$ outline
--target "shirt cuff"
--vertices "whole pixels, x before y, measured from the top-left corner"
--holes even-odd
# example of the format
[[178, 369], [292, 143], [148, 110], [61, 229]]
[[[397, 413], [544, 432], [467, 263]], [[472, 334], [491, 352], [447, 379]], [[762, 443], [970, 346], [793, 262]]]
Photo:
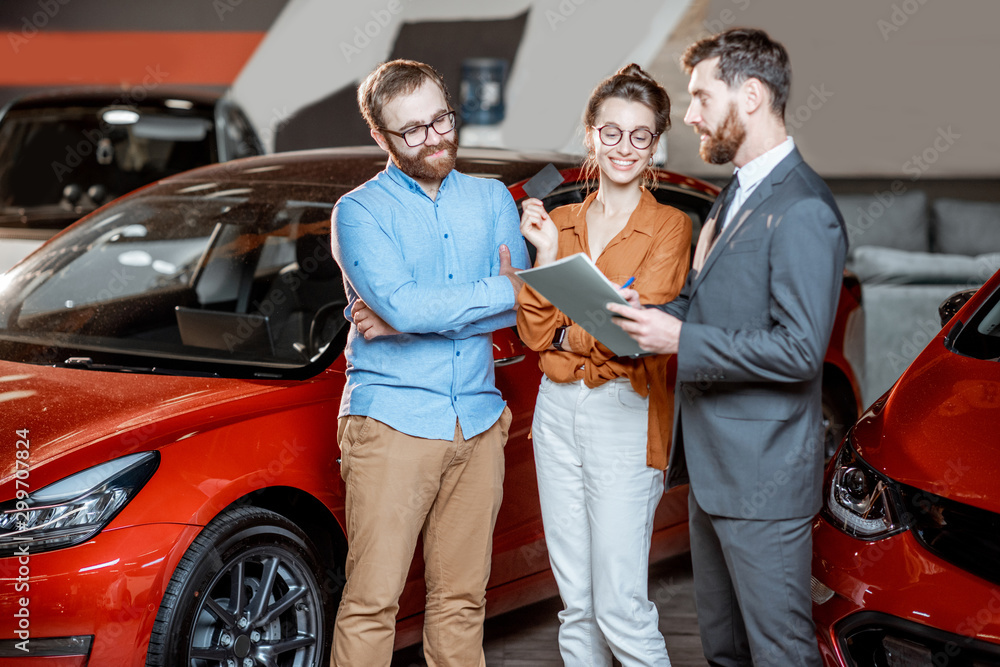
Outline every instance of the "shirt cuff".
[[575, 324], [570, 324], [567, 329], [566, 336], [563, 346], [565, 350], [570, 351], [581, 356], [589, 349], [590, 345], [589, 336], [583, 328]]
[[512, 282], [505, 276], [492, 276], [484, 279], [485, 284], [487, 285], [490, 307], [497, 309], [497, 313], [509, 309], [514, 309], [516, 304], [516, 295], [514, 291]]

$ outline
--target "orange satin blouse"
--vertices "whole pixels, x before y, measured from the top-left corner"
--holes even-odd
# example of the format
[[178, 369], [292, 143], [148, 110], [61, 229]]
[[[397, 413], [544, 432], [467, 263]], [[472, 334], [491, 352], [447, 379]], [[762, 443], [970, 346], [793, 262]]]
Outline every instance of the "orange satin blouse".
[[[532, 349], [540, 352], [540, 366], [545, 375], [555, 382], [570, 382], [582, 379], [591, 389], [615, 378], [627, 377], [636, 393], [649, 397], [647, 465], [661, 469], [667, 466], [673, 411], [674, 364], [668, 371], [669, 354], [634, 359], [617, 357], [607, 348], [574, 323], [535, 290], [525, 285], [518, 295], [517, 327], [521, 339]], [[665, 303], [678, 295], [686, 279], [690, 263], [691, 221], [687, 215], [675, 208], [658, 203], [650, 192], [643, 189], [640, 201], [624, 227], [594, 260], [598, 268], [612, 281], [622, 285], [631, 275], [635, 277], [633, 288], [637, 290], [643, 303]], [[595, 191], [582, 203], [562, 206], [549, 213], [559, 232], [558, 258], [581, 252], [589, 254], [586, 213], [596, 196]], [[562, 351], [550, 349], [556, 328], [568, 325]]]

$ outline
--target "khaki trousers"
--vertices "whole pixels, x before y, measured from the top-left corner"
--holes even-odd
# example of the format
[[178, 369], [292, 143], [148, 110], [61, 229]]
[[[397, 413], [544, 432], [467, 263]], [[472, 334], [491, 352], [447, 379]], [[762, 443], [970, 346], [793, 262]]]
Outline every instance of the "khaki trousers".
[[346, 582], [334, 629], [332, 665], [336, 667], [372, 667], [390, 665], [398, 604], [419, 535], [423, 538], [427, 595], [423, 637], [425, 657], [430, 667], [485, 665], [482, 648], [486, 585], [490, 574], [493, 529], [502, 498], [505, 444], [512, 415], [506, 407], [500, 419], [488, 430], [466, 441], [457, 423], [454, 440], [429, 440], [403, 434], [376, 420], [361, 416], [341, 417], [338, 423], [338, 440], [341, 450], [341, 474], [347, 487], [345, 504], [349, 547], [345, 570]]

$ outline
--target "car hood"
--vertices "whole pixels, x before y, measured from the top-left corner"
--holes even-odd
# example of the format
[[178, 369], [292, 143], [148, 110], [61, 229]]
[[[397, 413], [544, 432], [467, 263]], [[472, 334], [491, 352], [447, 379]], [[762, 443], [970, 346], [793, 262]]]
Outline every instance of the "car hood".
[[1000, 512], [1000, 495], [997, 481], [1000, 477], [1000, 459], [996, 432], [1000, 424], [1000, 363], [958, 355], [945, 348], [942, 336], [937, 336], [911, 365], [884, 399], [880, 399], [855, 427], [855, 440], [861, 457], [892, 479], [937, 495], [995, 512]]
[[69, 211], [57, 206], [48, 206], [39, 208], [19, 209], [15, 212], [5, 211], [0, 211], [0, 238], [23, 238], [41, 240], [47, 240], [63, 229], [79, 219], [85, 214], [93, 210], [83, 211]]
[[[30, 474], [30, 489], [35, 490], [74, 472], [121, 455], [155, 448], [159, 443], [170, 442], [206, 429], [214, 423], [243, 418], [254, 412], [275, 409], [270, 394], [291, 384], [303, 384], [289, 381], [259, 381], [120, 373], [0, 362], [0, 499], [12, 497], [16, 468], [26, 468]], [[18, 466], [18, 450], [28, 450], [28, 459], [22, 455]], [[27, 435], [28, 447], [17, 444]], [[263, 397], [256, 403], [251, 402], [255, 396]]]

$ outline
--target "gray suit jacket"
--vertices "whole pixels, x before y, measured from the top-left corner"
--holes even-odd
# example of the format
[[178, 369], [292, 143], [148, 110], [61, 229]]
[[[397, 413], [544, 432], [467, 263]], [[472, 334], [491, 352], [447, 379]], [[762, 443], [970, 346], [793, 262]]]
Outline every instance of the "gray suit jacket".
[[837, 306], [847, 245], [845, 225], [826, 183], [806, 164], [796, 148], [758, 186], [723, 231], [700, 273], [692, 270], [680, 295], [672, 302], [657, 307], [684, 321], [679, 344], [673, 444], [666, 477], [670, 487], [689, 482], [699, 504], [709, 514], [746, 519], [787, 519], [814, 515], [820, 509], [823, 448], [821, 417], [821, 385], [823, 362]]

